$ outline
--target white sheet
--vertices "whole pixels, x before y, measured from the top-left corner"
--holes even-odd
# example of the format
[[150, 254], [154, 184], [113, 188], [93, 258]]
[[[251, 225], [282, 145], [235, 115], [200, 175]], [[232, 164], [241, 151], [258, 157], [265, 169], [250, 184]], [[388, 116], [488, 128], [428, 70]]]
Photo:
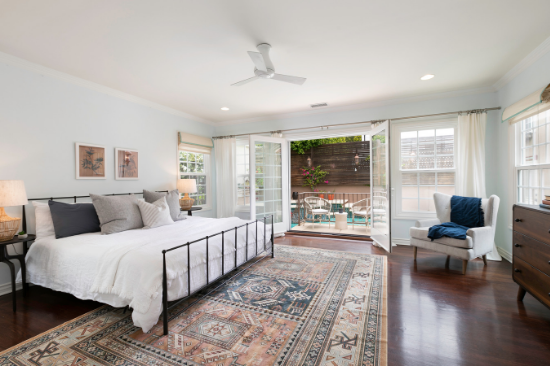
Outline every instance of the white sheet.
[[[86, 234], [60, 239], [49, 237], [37, 240], [30, 248], [26, 258], [27, 266], [27, 278], [29, 282], [59, 291], [68, 292], [79, 298], [96, 300], [117, 307], [129, 306], [133, 308], [132, 320], [146, 332], [157, 322], [162, 310], [162, 250], [179, 245], [241, 225], [247, 222], [238, 218], [215, 219], [196, 217], [189, 217], [171, 225], [145, 230], [138, 229], [110, 235]], [[168, 291], [169, 301], [187, 296], [187, 249], [184, 247], [167, 254]], [[206, 246], [204, 240], [191, 245], [190, 249], [191, 261], [191, 291], [197, 290], [206, 284]], [[237, 262], [239, 266], [256, 255], [255, 225], [249, 225], [248, 260], [244, 247], [246, 235], [245, 227], [238, 229], [238, 241]], [[211, 280], [221, 275], [221, 234], [209, 240], [209, 276]], [[225, 274], [235, 267], [234, 249], [235, 232], [232, 231], [225, 235]], [[260, 221], [258, 225], [258, 250], [263, 251], [263, 225]], [[272, 230], [268, 225], [266, 236], [267, 243]]]

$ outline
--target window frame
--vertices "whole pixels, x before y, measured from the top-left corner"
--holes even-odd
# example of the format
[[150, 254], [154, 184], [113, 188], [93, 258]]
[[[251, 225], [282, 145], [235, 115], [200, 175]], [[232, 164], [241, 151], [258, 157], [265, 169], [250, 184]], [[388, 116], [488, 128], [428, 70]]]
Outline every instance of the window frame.
[[[177, 181], [184, 175], [193, 176], [206, 176], [206, 205], [201, 205], [202, 211], [212, 210], [213, 206], [212, 200], [211, 179], [211, 153], [206, 152], [202, 150], [184, 149], [178, 149], [177, 154]], [[184, 152], [196, 154], [203, 154], [204, 158], [204, 172], [188, 172], [184, 173], [180, 172], [180, 152]], [[186, 193], [180, 193], [181, 198]]]
[[[528, 204], [519, 202], [519, 189], [525, 187], [531, 189], [537, 188], [540, 196], [539, 201], [541, 201], [544, 195], [544, 188], [542, 184], [543, 177], [542, 172], [543, 169], [550, 169], [550, 163], [543, 163], [522, 165], [523, 151], [527, 148], [522, 147], [522, 143], [523, 131], [521, 130], [523, 121], [539, 115], [545, 113], [547, 120], [544, 125], [539, 125], [537, 120], [537, 128], [541, 126], [546, 126], [546, 129], [550, 129], [550, 123], [548, 113], [546, 110], [539, 113], [517, 122], [512, 130], [514, 146], [513, 162], [513, 183], [514, 187], [512, 195], [514, 204], [523, 204], [530, 205]], [[532, 170], [540, 170], [541, 172], [538, 178], [538, 186], [524, 186], [519, 184], [519, 175], [520, 171], [530, 171]], [[539, 147], [542, 145], [550, 145], [550, 138], [548, 130], [546, 133], [547, 143], [541, 144], [533, 144], [532, 147]], [[550, 160], [547, 154], [546, 161]], [[511, 227], [511, 218], [509, 224]]]
[[[456, 191], [458, 160], [458, 123], [457, 119], [439, 119], [437, 120], [402, 122], [392, 124], [392, 158], [394, 169], [392, 170], [394, 176], [392, 180], [393, 208], [394, 215], [393, 219], [400, 219], [413, 220], [431, 218], [436, 218], [436, 212], [430, 212], [418, 211], [414, 212], [408, 211], [404, 211], [402, 207], [402, 201], [403, 173], [413, 172], [424, 173], [453, 172], [455, 175], [455, 189]], [[411, 131], [444, 129], [446, 128], [454, 128], [454, 147], [453, 151], [454, 161], [454, 168], [442, 169], [424, 169], [420, 168], [414, 169], [401, 169], [401, 133]], [[437, 188], [437, 176], [435, 185]], [[420, 184], [418, 186], [420, 191]]]

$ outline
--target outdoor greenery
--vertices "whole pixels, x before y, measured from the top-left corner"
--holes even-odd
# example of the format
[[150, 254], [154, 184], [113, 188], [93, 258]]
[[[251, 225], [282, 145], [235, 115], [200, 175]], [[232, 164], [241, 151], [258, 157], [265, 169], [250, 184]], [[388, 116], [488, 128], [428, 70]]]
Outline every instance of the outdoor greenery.
[[329, 184], [327, 180], [323, 180], [324, 178], [329, 172], [321, 170], [321, 166], [319, 165], [314, 167], [308, 168], [302, 168], [302, 174], [304, 177], [304, 181], [303, 186], [310, 187], [313, 192], [318, 184], [319, 185], [322, 180], [325, 184]]
[[350, 136], [348, 137], [342, 137], [321, 139], [307, 140], [299, 141], [295, 141], [291, 142], [291, 149], [299, 154], [305, 154], [310, 151], [310, 149], [326, 144], [333, 144], [351, 142], [362, 141], [362, 136]]

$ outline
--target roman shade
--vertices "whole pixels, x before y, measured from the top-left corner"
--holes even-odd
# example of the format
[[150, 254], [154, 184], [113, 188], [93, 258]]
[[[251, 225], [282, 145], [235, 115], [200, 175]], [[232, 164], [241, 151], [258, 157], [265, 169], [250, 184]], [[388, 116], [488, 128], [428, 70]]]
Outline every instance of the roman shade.
[[502, 122], [508, 121], [510, 125], [550, 109], [550, 84], [545, 87], [538, 90], [528, 96], [508, 107], [504, 111], [502, 117]]
[[213, 147], [213, 140], [209, 137], [205, 137], [186, 133], [182, 132], [178, 132], [178, 149], [180, 150], [193, 152], [197, 153], [210, 154]]

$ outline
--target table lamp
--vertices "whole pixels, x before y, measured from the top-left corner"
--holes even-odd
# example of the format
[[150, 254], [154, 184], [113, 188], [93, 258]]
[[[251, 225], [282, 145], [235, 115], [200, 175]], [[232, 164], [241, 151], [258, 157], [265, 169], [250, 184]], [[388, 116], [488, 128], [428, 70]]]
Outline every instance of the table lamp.
[[177, 183], [177, 188], [180, 193], [185, 193], [184, 197], [180, 199], [180, 206], [182, 210], [190, 210], [193, 205], [194, 199], [190, 198], [188, 194], [197, 192], [196, 179], [180, 179]]
[[21, 221], [21, 219], [8, 216], [5, 212], [4, 207], [24, 205], [28, 204], [26, 192], [23, 180], [0, 180], [0, 241], [7, 241], [13, 239], [16, 233], [18, 232]]

